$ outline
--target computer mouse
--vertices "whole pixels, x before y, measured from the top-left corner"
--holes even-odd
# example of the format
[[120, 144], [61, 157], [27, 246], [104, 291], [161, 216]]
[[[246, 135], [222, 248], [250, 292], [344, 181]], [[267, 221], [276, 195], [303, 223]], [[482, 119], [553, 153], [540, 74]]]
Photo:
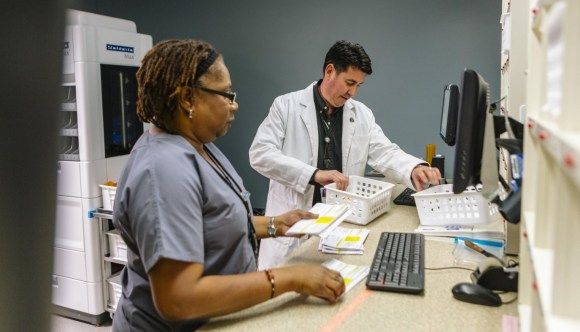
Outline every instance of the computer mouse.
[[455, 298], [461, 301], [476, 304], [491, 306], [500, 306], [502, 303], [502, 301], [498, 294], [494, 293], [493, 291], [482, 286], [474, 283], [463, 282], [456, 285], [452, 288], [452, 293]]

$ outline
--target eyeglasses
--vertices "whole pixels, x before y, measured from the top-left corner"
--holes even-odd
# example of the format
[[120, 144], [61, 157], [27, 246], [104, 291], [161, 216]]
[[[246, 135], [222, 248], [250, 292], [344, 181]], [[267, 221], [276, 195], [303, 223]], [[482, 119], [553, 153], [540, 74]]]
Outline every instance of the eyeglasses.
[[201, 86], [196, 86], [196, 88], [206, 92], [215, 94], [223, 96], [229, 99], [230, 103], [234, 104], [236, 97], [236, 92], [230, 91], [224, 91], [216, 90]]

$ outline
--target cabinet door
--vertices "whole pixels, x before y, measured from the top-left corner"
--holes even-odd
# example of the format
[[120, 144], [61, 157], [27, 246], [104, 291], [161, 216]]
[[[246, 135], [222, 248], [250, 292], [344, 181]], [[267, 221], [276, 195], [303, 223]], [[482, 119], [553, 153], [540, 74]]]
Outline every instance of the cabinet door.
[[78, 311], [96, 315], [102, 314], [105, 310], [103, 282], [93, 283], [86, 282], [59, 276], [53, 276], [52, 289], [52, 303], [60, 306]]
[[57, 195], [77, 197], [81, 197], [81, 179], [79, 162], [73, 161], [59, 161], [57, 165]]
[[57, 196], [55, 231], [55, 243], [56, 247], [79, 251], [85, 251], [84, 237], [83, 232], [83, 215], [82, 198], [73, 197]]

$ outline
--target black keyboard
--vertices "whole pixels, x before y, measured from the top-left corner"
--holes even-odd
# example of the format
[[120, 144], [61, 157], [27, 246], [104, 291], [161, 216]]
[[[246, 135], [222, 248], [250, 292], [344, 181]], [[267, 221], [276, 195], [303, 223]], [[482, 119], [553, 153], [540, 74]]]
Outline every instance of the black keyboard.
[[415, 190], [408, 188], [406, 188], [392, 201], [396, 204], [401, 205], [416, 206], [415, 200], [412, 194], [415, 194], [416, 192]]
[[393, 291], [411, 293], [419, 293], [423, 291], [424, 287], [424, 252], [425, 248], [424, 235], [417, 233], [383, 232], [379, 241], [366, 283], [367, 288], [377, 290]]

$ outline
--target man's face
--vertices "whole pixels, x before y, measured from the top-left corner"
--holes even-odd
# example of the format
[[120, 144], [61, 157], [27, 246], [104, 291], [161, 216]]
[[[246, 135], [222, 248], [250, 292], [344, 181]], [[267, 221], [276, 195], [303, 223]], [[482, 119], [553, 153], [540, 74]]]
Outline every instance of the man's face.
[[325, 67], [323, 83], [321, 87], [323, 98], [335, 108], [342, 107], [348, 99], [353, 98], [356, 94], [359, 87], [363, 84], [366, 77], [365, 73], [359, 69], [351, 66], [345, 71], [338, 73], [334, 65], [330, 64]]

